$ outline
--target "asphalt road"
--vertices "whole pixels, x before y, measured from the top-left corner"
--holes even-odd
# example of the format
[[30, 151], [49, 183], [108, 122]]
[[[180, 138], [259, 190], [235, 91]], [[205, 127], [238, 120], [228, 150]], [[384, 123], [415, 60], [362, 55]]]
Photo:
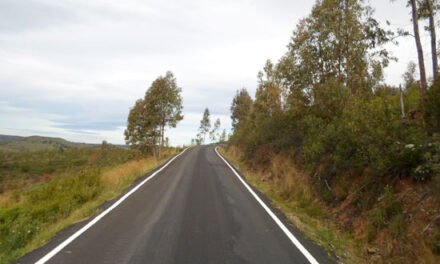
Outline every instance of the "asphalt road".
[[[230, 168], [216, 153], [213, 146], [202, 146], [188, 149], [165, 167], [150, 179], [104, 216], [90, 225], [91, 220], [81, 223], [62, 232], [46, 245], [20, 259], [18, 263], [34, 263], [46, 256], [47, 263], [77, 264], [82, 263], [191, 263], [262, 263], [266, 264], [301, 263], [331, 263], [326, 252], [304, 238], [302, 234], [287, 224], [287, 234], [250, 192]], [[301, 251], [288, 235], [290, 233], [304, 249]], [[74, 239], [70, 236], [82, 228], [87, 229]], [[270, 210], [284, 222], [282, 215], [269, 206]], [[306, 258], [304, 251], [312, 257]], [[90, 228], [84, 228], [88, 223]], [[65, 246], [60, 248], [63, 241]], [[265, 198], [258, 194], [265, 202]]]

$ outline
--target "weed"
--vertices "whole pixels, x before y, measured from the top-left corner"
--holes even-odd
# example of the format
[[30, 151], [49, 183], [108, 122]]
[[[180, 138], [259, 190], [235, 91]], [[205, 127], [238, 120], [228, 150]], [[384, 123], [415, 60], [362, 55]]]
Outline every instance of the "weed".
[[388, 228], [392, 236], [396, 238], [401, 236], [404, 234], [407, 222], [406, 216], [404, 214], [402, 208], [402, 203], [398, 200], [397, 200], [391, 187], [386, 185], [382, 199], [382, 204], [374, 209], [370, 214], [370, 220], [367, 225], [367, 232], [366, 236], [368, 242], [372, 242], [375, 239], [377, 231], [384, 228]]
[[[103, 155], [101, 148], [73, 149], [66, 149], [62, 151], [58, 151], [11, 153], [10, 157], [0, 155], [0, 159], [8, 165], [2, 168], [6, 175], [0, 183], [4, 191], [0, 196], [0, 263], [10, 263], [27, 251], [39, 246], [66, 226], [95, 213], [99, 205], [121, 193], [127, 187], [138, 177], [159, 164], [154, 158], [140, 159], [139, 153], [128, 150], [108, 147]], [[175, 151], [168, 151], [163, 158], [169, 157]], [[50, 177], [40, 177], [42, 173], [45, 174], [53, 172]], [[29, 168], [26, 171], [20, 168]]]
[[431, 249], [434, 254], [440, 256], [440, 231], [437, 231], [436, 236], [435, 234], [434, 239], [431, 246]]
[[377, 229], [374, 224], [370, 221], [367, 222], [366, 231], [366, 238], [369, 243], [373, 242], [375, 239], [377, 235]]
[[391, 235], [396, 238], [399, 237], [401, 237], [405, 232], [406, 227], [407, 223], [407, 220], [404, 214], [400, 213], [399, 213], [395, 215], [394, 215], [390, 221], [389, 227], [390, 229]]

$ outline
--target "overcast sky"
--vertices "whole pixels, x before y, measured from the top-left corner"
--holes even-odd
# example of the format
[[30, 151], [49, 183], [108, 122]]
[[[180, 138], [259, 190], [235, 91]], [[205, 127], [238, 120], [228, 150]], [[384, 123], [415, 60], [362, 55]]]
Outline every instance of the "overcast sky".
[[[124, 143], [123, 134], [129, 109], [137, 99], [142, 97], [154, 79], [169, 70], [175, 74], [179, 86], [183, 88], [184, 110], [184, 120], [174, 129], [168, 130], [167, 134], [174, 145], [188, 143], [195, 136], [204, 108], [210, 108], [212, 119], [220, 117], [223, 128], [230, 130], [229, 107], [236, 90], [245, 86], [254, 94], [257, 74], [268, 58], [276, 61], [285, 53], [288, 42], [298, 20], [308, 15], [315, 1], [309, 0], [296, 1], [288, 0], [187, 0], [183, 1], [133, 0], [0, 0], [0, 134], [56, 136], [79, 142], [100, 142], [105, 139], [112, 143]], [[394, 3], [383, 0], [370, 0], [371, 5], [376, 9], [376, 16], [385, 26], [385, 20], [390, 20], [393, 28], [404, 27], [410, 29], [409, 9], [405, 7], [405, 0]], [[390, 46], [390, 50], [400, 59], [386, 70], [386, 82], [398, 85], [409, 60], [417, 61], [413, 38], [401, 39], [398, 47]], [[429, 41], [426, 37], [423, 41], [427, 47]]]

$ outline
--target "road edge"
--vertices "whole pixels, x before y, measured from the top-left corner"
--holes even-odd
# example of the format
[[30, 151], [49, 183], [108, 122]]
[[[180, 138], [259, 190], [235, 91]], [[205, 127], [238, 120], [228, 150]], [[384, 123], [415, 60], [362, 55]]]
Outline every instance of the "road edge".
[[270, 208], [270, 207], [263, 202], [263, 201], [255, 192], [236, 170], [218, 151], [218, 145], [214, 149], [216, 153], [225, 163], [253, 197], [263, 208], [266, 212], [275, 222], [294, 245], [304, 256], [311, 264], [320, 264], [311, 254], [301, 243], [290, 231], [278, 217]]
[[[148, 173], [144, 176], [144, 179], [139, 182], [134, 181], [133, 185], [128, 188], [126, 192], [124, 192], [120, 195], [109, 202], [104, 203], [101, 207], [105, 208], [104, 211], [95, 216], [92, 216], [83, 222], [83, 225], [76, 230], [71, 234], [61, 240], [62, 242], [57, 245], [56, 247], [49, 250], [48, 253], [42, 254], [44, 256], [36, 258], [38, 259], [34, 264], [43, 264], [50, 260], [53, 257], [83, 233], [97, 223], [104, 217], [114, 209], [118, 207], [121, 203], [129, 197], [141, 187], [153, 178], [180, 156], [187, 151], [191, 147], [187, 147], [179, 153], [174, 156], [167, 161], [163, 164], [154, 169], [152, 172]], [[25, 258], [25, 256], [32, 253], [32, 251], [26, 254], [16, 261], [20, 264], [20, 259]], [[52, 238], [53, 240], [56, 236]], [[44, 245], [40, 247], [41, 249]]]

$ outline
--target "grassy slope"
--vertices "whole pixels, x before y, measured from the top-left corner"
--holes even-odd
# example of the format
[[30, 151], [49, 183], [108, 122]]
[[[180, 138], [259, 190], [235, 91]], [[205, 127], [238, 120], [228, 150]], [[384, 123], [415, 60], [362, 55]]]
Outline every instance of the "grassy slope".
[[52, 150], [62, 148], [68, 148], [89, 147], [96, 146], [91, 144], [79, 143], [71, 142], [61, 138], [46, 137], [36, 136], [24, 137], [12, 136], [0, 135], [0, 151], [29, 151]]
[[[403, 183], [396, 187], [395, 194], [388, 187], [378, 200], [371, 201], [371, 208], [355, 213], [357, 207], [367, 202], [362, 200], [369, 195], [358, 195], [368, 189], [359, 190], [359, 182], [354, 183], [350, 186], [346, 183], [339, 184], [340, 189], [346, 184], [348, 189], [358, 186], [349, 198], [337, 205], [330, 205], [323, 202], [314, 193], [308, 181], [309, 177], [296, 168], [288, 158], [279, 156], [272, 157], [271, 168], [257, 168], [248, 166], [242, 159], [242, 154], [239, 149], [232, 147], [221, 151], [240, 171], [252, 185], [267, 195], [272, 201], [274, 205], [286, 213], [290, 221], [312, 239], [327, 249], [335, 253], [340, 263], [439, 263], [440, 259], [431, 252], [432, 235], [438, 232], [433, 221], [439, 208], [433, 196], [429, 194], [429, 187]], [[419, 197], [418, 201], [411, 197]], [[429, 228], [423, 232], [430, 222]], [[362, 197], [356, 200], [356, 196]]]
[[168, 158], [176, 153], [176, 150], [167, 150], [160, 161], [152, 157], [143, 157], [134, 151], [116, 148], [76, 148], [63, 151], [49, 151], [10, 153], [0, 153], [0, 170], [2, 174], [0, 181], [1, 186], [0, 199], [0, 263], [11, 263], [25, 253], [43, 244], [65, 227], [98, 213], [101, 204], [119, 195], [138, 178], [156, 167]]
[[[225, 149], [220, 149], [221, 154], [225, 156], [241, 173], [251, 185], [269, 197], [274, 206], [284, 212], [288, 219], [294, 226], [303, 231], [305, 235], [330, 252], [333, 252], [341, 260], [348, 263], [361, 263], [356, 253], [358, 249], [353, 247], [355, 244], [348, 234], [341, 232], [336, 232], [335, 226], [325, 220], [327, 215], [318, 201], [314, 200], [311, 196], [310, 189], [300, 182], [301, 175], [297, 171], [293, 172], [299, 174], [297, 180], [288, 184], [283, 186], [270, 179], [268, 174], [251, 168], [241, 161], [241, 154], [237, 149], [229, 148], [227, 152]], [[296, 185], [297, 189], [297, 195], [288, 199], [282, 194], [289, 189], [289, 185]]]

